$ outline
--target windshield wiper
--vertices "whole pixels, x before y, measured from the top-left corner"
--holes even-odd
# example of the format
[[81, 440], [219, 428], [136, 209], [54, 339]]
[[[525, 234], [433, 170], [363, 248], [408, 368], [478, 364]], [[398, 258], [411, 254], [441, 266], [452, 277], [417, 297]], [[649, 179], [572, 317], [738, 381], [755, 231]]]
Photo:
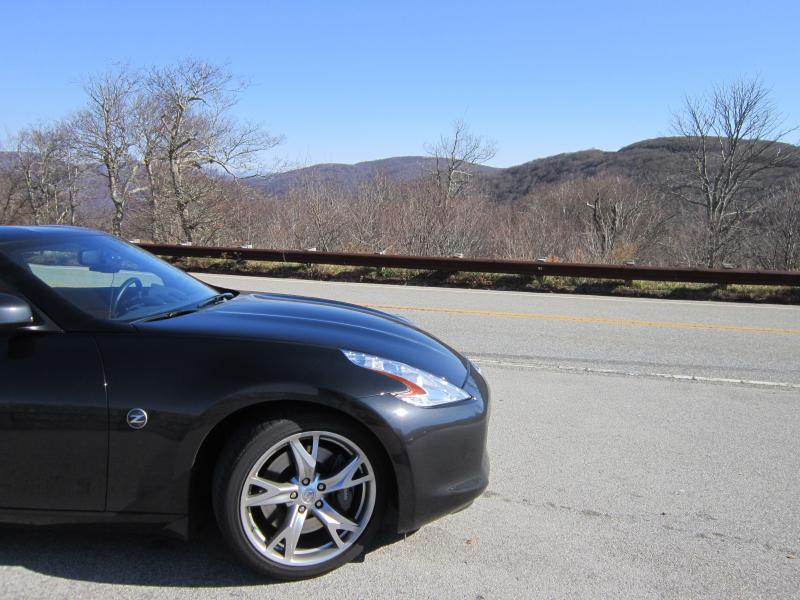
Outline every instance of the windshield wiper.
[[169, 311], [153, 315], [139, 319], [134, 322], [149, 322], [161, 320], [168, 319], [196, 312], [199, 309], [195, 308], [189, 308], [183, 309]]
[[225, 292], [216, 295], [200, 303], [194, 307], [176, 309], [137, 319], [136, 322], [149, 322], [168, 319], [192, 313], [197, 311], [205, 307], [223, 302], [235, 297], [235, 293]]
[[226, 301], [236, 296], [231, 292], [225, 292], [216, 295], [198, 304], [197, 307], [199, 309]]

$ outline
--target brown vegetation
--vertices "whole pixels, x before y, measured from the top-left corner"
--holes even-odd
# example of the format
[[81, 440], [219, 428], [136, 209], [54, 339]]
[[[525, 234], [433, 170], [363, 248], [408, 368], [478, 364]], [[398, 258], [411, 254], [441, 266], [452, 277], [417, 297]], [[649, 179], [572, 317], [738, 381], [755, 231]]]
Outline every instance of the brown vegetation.
[[242, 86], [224, 68], [189, 59], [173, 66], [138, 72], [123, 68], [86, 80], [87, 106], [69, 119], [20, 131], [0, 159], [0, 223], [77, 224], [103, 228], [123, 237], [165, 242], [448, 256], [454, 255], [608, 263], [760, 267], [774, 269], [800, 269], [800, 181], [795, 146], [779, 143], [787, 131], [759, 81], [737, 83], [715, 89], [710, 99], [689, 100], [674, 125], [681, 138], [668, 138], [670, 163], [646, 163], [642, 158], [651, 147], [630, 146], [628, 171], [608, 167], [607, 153], [591, 151], [494, 171], [481, 166], [494, 156], [494, 145], [459, 121], [428, 150], [432, 159], [421, 161], [418, 176], [400, 178], [377, 172], [347, 187], [330, 178], [296, 175], [278, 191], [269, 191], [265, 153], [280, 141], [258, 126], [239, 124], [230, 115]]

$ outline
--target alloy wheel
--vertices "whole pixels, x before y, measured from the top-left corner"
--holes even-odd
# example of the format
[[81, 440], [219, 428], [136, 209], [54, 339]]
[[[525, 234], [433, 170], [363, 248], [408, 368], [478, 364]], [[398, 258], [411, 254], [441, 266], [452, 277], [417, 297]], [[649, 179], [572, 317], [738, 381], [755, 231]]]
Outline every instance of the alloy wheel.
[[310, 431], [288, 436], [264, 452], [248, 473], [240, 494], [239, 509], [242, 527], [249, 542], [262, 556], [280, 565], [297, 567], [317, 565], [337, 557], [353, 545], [370, 522], [376, 499], [376, 477], [367, 455], [353, 442], [341, 435], [325, 431]]

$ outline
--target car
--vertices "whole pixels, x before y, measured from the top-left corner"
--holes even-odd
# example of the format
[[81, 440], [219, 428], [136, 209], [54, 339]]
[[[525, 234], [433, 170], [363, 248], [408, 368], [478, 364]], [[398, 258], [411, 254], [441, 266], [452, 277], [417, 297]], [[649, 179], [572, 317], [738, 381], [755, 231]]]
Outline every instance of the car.
[[223, 537], [241, 561], [270, 578], [297, 579], [321, 575], [363, 554], [382, 527], [408, 533], [437, 518], [468, 506], [487, 487], [489, 466], [486, 447], [490, 397], [486, 381], [471, 361], [403, 318], [364, 307], [321, 299], [278, 294], [246, 293], [212, 287], [130, 243], [94, 230], [60, 226], [0, 226], [0, 524], [46, 524], [113, 522], [157, 527], [187, 539], [212, 512]]

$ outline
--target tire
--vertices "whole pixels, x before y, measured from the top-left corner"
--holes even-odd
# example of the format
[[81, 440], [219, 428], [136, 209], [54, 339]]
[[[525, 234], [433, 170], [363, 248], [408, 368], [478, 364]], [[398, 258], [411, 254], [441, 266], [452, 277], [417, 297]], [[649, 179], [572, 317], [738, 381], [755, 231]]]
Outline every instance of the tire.
[[330, 571], [361, 555], [380, 528], [386, 511], [388, 465], [381, 450], [371, 436], [347, 419], [323, 413], [302, 413], [288, 417], [277, 418], [242, 427], [233, 434], [221, 453], [214, 472], [212, 495], [215, 516], [223, 536], [240, 560], [261, 574], [283, 580], [310, 578]]

